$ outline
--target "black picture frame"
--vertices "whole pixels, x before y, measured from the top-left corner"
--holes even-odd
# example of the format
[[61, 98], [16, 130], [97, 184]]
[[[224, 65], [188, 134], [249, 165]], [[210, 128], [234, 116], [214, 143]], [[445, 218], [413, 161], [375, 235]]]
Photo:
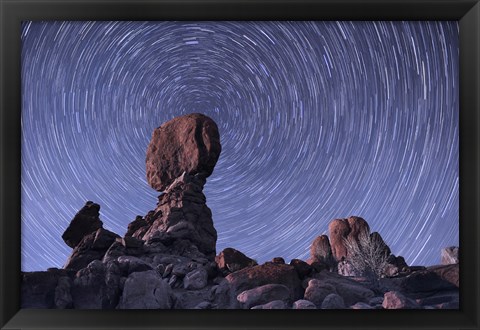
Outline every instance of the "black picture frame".
[[[0, 123], [1, 127], [0, 144], [1, 199], [0, 210], [0, 329], [306, 329], [479, 329], [479, 280], [480, 276], [479, 243], [479, 182], [480, 159], [479, 147], [480, 73], [480, 5], [478, 0], [385, 0], [381, 1], [373, 0], [229, 0], [116, 0], [0, 0], [1, 48]], [[461, 248], [460, 269], [460, 310], [335, 310], [331, 311], [313, 310], [155, 310], [20, 310], [20, 215], [21, 133], [20, 120], [21, 106], [20, 87], [20, 29], [22, 20], [458, 20], [460, 25], [460, 241]]]

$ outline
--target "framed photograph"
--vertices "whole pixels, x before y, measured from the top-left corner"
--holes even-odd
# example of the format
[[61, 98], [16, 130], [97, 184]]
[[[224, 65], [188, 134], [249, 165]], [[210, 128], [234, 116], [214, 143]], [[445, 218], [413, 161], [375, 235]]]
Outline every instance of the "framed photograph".
[[82, 328], [171, 329], [424, 328], [479, 329], [479, 144], [480, 5], [477, 0], [385, 1], [133, 1], [23, 1], [1, 0], [1, 210], [0, 324], [2, 329]]

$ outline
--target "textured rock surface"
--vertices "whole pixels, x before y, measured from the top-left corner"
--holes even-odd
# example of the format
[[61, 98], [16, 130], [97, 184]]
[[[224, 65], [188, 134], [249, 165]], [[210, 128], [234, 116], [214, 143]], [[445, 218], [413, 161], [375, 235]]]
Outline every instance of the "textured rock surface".
[[304, 299], [310, 301], [315, 304], [317, 308], [321, 308], [321, 306], [324, 300], [328, 295], [337, 293], [335, 286], [317, 279], [312, 279], [308, 281], [308, 285], [305, 291]]
[[450, 246], [452, 247], [448, 247], [441, 250], [441, 264], [444, 265], [454, 264], [459, 263], [459, 248], [454, 246]]
[[202, 114], [194, 113], [172, 119], [154, 130], [150, 143], [147, 150], [146, 163], [146, 169], [147, 181], [152, 187], [158, 191], [163, 191], [178, 177], [184, 172], [193, 175], [199, 173], [204, 174], [204, 177], [208, 177], [212, 172], [221, 152], [220, 138], [217, 125], [212, 119]]
[[308, 259], [308, 263], [311, 264], [315, 262], [324, 263], [328, 268], [333, 268], [335, 261], [333, 257], [332, 250], [330, 244], [329, 238], [325, 235], [321, 235], [316, 238], [312, 243], [310, 250], [310, 258]]
[[413, 273], [406, 277], [401, 279], [401, 283], [400, 285], [403, 290], [407, 292], [432, 292], [436, 291], [458, 289], [460, 284], [459, 281], [459, 264], [451, 264], [453, 265], [448, 265], [432, 267]]
[[240, 270], [247, 267], [253, 266], [257, 264], [254, 260], [248, 257], [241, 252], [235, 249], [231, 248], [227, 248], [222, 251], [215, 257], [215, 261], [219, 269], [226, 274]]
[[294, 267], [290, 265], [267, 262], [261, 265], [242, 269], [229, 275], [225, 278], [237, 296], [240, 292], [267, 284], [280, 284], [284, 285], [290, 289], [290, 298], [294, 299], [296, 298], [300, 298], [303, 292], [300, 280]]
[[290, 289], [284, 285], [276, 284], [268, 284], [256, 288], [244, 291], [237, 296], [237, 300], [238, 300], [243, 308], [248, 309], [254, 306], [258, 305], [262, 305], [275, 300], [288, 301], [290, 294]]
[[62, 238], [69, 247], [74, 248], [80, 243], [85, 236], [94, 232], [98, 229], [103, 227], [103, 223], [99, 218], [100, 205], [92, 202], [88, 200], [85, 205], [75, 216], [63, 234]]
[[292, 309], [316, 309], [316, 308], [315, 304], [310, 301], [303, 299], [302, 299], [295, 301], [293, 304]]
[[207, 271], [203, 268], [198, 268], [186, 274], [184, 280], [184, 288], [187, 289], [197, 290], [202, 289], [206, 286], [207, 286], [208, 275]]
[[310, 275], [313, 270], [313, 267], [306, 262], [302, 260], [298, 259], [292, 259], [290, 263], [295, 269], [297, 272], [298, 276], [302, 279], [307, 276]]
[[346, 307], [354, 304], [357, 302], [367, 302], [374, 296], [374, 292], [370, 289], [362, 284], [357, 282], [353, 280], [331, 272], [323, 271], [313, 276], [318, 280], [324, 285], [330, 285], [335, 288], [335, 291], [328, 293], [336, 293], [341, 296], [344, 300]]
[[[197, 250], [213, 260], [216, 250], [217, 233], [213, 225], [212, 215], [211, 211], [206, 204], [206, 199], [202, 191], [206, 179], [200, 175], [190, 176], [192, 175], [183, 174], [174, 181], [166, 192], [159, 197], [159, 201], [157, 207], [149, 216], [144, 226], [140, 226], [141, 222], [137, 219], [135, 225], [130, 224], [130, 233], [134, 228], [138, 228], [131, 235], [146, 242], [150, 247], [154, 243], [161, 243], [162, 245], [171, 247], [171, 252], [175, 254], [188, 254], [192, 257], [196, 254], [195, 250]], [[179, 243], [182, 239], [185, 243]]]
[[344, 309], [345, 307], [345, 303], [342, 297], [337, 294], [332, 293], [326, 296], [321, 305], [322, 310], [323, 309]]
[[91, 262], [95, 260], [102, 260], [104, 257], [107, 251], [119, 236], [114, 233], [102, 228], [100, 228], [95, 231], [85, 236], [74, 249], [63, 268], [68, 269], [79, 270], [85, 267]]
[[384, 294], [384, 299], [382, 305], [384, 309], [414, 309], [419, 307], [417, 303], [414, 301], [406, 297], [401, 293], [397, 291], [389, 291]]
[[344, 258], [348, 258], [348, 251], [344, 243], [344, 239], [357, 239], [359, 234], [363, 231], [369, 232], [369, 227], [367, 222], [361, 217], [352, 216], [347, 219], [336, 219], [330, 222], [329, 226], [330, 242], [332, 253], [336, 261], [340, 261]]
[[[67, 272], [63, 270], [54, 269], [47, 271], [43, 271], [22, 273], [21, 308], [63, 308], [63, 304], [59, 300], [60, 291], [57, 296], [57, 289], [61, 277], [67, 276]], [[62, 306], [58, 306], [59, 303]]]
[[106, 286], [105, 279], [106, 269], [104, 264], [98, 260], [94, 260], [86, 267], [77, 272], [74, 279], [72, 291], [73, 305], [74, 309], [99, 309], [106, 308], [108, 304], [106, 300]]
[[172, 294], [171, 289], [167, 283], [160, 278], [156, 272], [151, 270], [152, 271], [136, 272], [130, 274], [125, 283], [122, 296], [119, 303], [118, 308], [123, 309], [169, 309], [172, 305]]
[[275, 300], [266, 304], [260, 305], [255, 306], [250, 309], [286, 309], [287, 307], [287, 306], [284, 301], [280, 300]]

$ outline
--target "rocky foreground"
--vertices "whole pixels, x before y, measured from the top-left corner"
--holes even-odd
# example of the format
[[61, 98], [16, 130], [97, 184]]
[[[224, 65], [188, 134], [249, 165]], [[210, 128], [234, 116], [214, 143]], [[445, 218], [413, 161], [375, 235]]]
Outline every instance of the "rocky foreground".
[[[329, 225], [329, 236], [321, 235], [312, 242], [309, 260], [294, 259], [287, 263], [281, 256], [260, 265], [255, 261], [234, 248], [227, 248], [216, 255], [216, 232], [203, 190], [207, 177], [212, 173], [221, 151], [220, 139], [215, 122], [202, 114], [191, 114], [170, 120], [154, 131], [146, 156], [147, 179], [152, 187], [161, 192], [156, 208], [131, 222], [123, 236], [104, 229], [100, 216], [100, 205], [90, 201], [77, 213], [62, 236], [66, 244], [73, 249], [63, 269], [51, 268], [46, 271], [22, 272], [21, 308], [133, 309], [355, 309], [459, 309], [459, 278], [458, 247], [442, 249], [442, 265], [429, 267], [409, 266], [401, 256], [395, 256], [377, 232], [371, 233], [367, 222], [359, 216], [333, 220]], [[372, 263], [363, 264], [359, 257], [368, 252]]]

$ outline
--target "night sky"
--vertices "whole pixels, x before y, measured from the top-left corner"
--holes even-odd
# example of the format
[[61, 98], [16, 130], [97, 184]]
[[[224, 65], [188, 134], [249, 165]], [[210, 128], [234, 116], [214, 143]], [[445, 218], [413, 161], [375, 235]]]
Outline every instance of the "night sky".
[[453, 22], [24, 22], [22, 33], [22, 271], [44, 270], [50, 267], [62, 267], [71, 251], [60, 237], [77, 211], [89, 200], [99, 203], [105, 228], [123, 235], [129, 222], [155, 208], [158, 194], [146, 183], [145, 172], [146, 149], [154, 129], [173, 117], [194, 112], [204, 113], [215, 120], [220, 130], [222, 154], [204, 189], [218, 235], [217, 252], [227, 247], [233, 247], [262, 262], [277, 256], [306, 259], [311, 242], [316, 236], [327, 233], [328, 223], [333, 219], [356, 215], [365, 218], [373, 231], [379, 231], [395, 254], [404, 256], [408, 264], [427, 265], [440, 263], [440, 248], [459, 244], [458, 133], [458, 23]]

